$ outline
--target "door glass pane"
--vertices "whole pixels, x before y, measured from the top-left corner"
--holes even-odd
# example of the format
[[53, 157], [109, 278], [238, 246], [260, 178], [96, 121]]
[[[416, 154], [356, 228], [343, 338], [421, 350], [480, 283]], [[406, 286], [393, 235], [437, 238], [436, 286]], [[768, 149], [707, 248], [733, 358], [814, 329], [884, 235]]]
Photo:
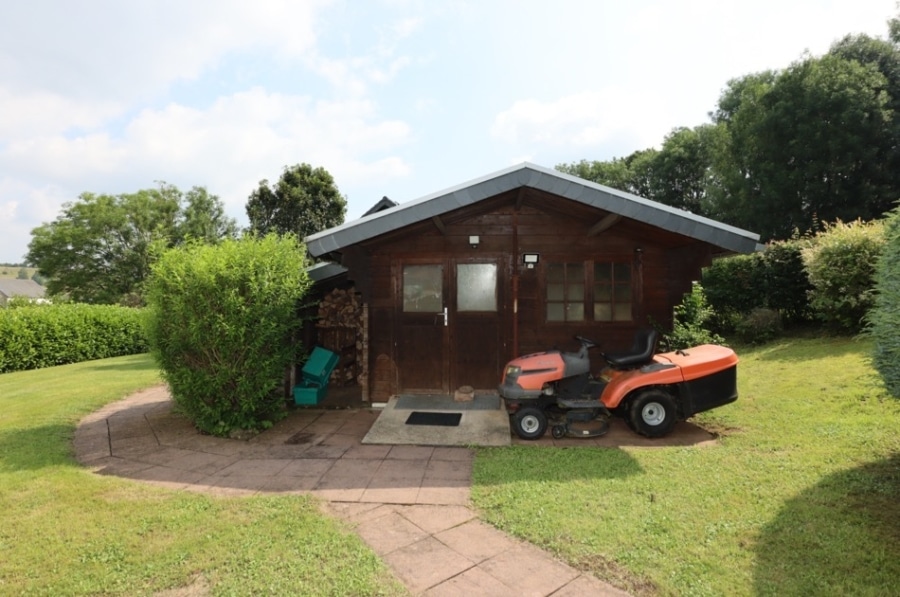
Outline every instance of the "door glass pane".
[[461, 312], [469, 311], [492, 312], [497, 311], [497, 264], [457, 264], [457, 310]]
[[561, 321], [565, 321], [565, 305], [562, 303], [547, 303], [547, 320], [557, 322]]
[[567, 306], [567, 312], [566, 321], [584, 321], [584, 305], [582, 301], [578, 303], [569, 303]]
[[435, 313], [443, 311], [443, 265], [408, 265], [403, 267], [403, 312], [425, 312]]
[[548, 284], [547, 289], [547, 299], [553, 301], [560, 301], [564, 300], [564, 288], [563, 284]]

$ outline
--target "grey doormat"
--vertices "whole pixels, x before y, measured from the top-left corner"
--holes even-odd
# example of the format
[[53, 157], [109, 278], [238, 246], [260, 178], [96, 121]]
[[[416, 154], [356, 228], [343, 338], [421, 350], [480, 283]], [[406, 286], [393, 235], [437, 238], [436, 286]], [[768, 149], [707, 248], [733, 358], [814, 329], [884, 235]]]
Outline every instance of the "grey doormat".
[[418, 425], [439, 426], [454, 427], [459, 425], [463, 413], [446, 413], [440, 412], [412, 411], [405, 422], [406, 425]]
[[[417, 445], [430, 446], [506, 446], [511, 444], [509, 417], [504, 409], [499, 408], [499, 398], [495, 396], [486, 396], [495, 408], [486, 408], [479, 398], [467, 403], [455, 403], [450, 396], [436, 397], [440, 400], [436, 403], [433, 396], [394, 396], [388, 401], [362, 441], [363, 444]], [[407, 425], [406, 421], [413, 411], [439, 412], [450, 414], [455, 413], [460, 415], [459, 426]], [[458, 406], [464, 404], [470, 407], [477, 403], [480, 408], [467, 408]]]

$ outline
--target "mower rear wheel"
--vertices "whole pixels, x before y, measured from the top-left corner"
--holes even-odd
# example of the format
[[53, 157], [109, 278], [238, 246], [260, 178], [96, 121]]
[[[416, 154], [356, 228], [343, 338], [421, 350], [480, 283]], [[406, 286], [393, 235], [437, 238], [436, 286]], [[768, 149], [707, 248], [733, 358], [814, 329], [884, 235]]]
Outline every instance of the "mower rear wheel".
[[629, 421], [633, 429], [637, 432], [651, 438], [666, 436], [674, 427], [677, 416], [677, 409], [675, 401], [669, 393], [659, 389], [651, 389], [640, 393], [631, 403], [629, 413]]
[[545, 434], [548, 422], [545, 413], [540, 409], [533, 407], [525, 407], [517, 411], [512, 417], [513, 429], [517, 436], [526, 440], [536, 440], [540, 438]]

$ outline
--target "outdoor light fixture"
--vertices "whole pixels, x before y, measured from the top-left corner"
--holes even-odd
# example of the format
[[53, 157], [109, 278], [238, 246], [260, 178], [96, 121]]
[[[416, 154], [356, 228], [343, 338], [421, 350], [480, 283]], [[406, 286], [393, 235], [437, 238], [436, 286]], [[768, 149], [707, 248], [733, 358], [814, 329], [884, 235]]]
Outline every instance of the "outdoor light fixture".
[[472, 248], [477, 248], [480, 243], [480, 237], [477, 235], [473, 235], [469, 236], [469, 243]]
[[528, 269], [533, 269], [539, 261], [539, 254], [535, 253], [524, 253], [523, 256], [523, 262]]

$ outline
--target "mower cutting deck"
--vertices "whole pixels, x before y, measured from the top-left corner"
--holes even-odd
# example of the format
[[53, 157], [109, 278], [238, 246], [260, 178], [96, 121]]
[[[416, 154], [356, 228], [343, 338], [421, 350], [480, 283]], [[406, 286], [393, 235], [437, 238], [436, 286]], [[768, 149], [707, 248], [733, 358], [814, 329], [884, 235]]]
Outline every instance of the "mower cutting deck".
[[677, 420], [735, 401], [737, 397], [736, 374], [738, 358], [732, 349], [716, 345], [706, 345], [654, 355], [658, 337], [654, 330], [638, 332], [633, 350], [627, 353], [602, 355], [608, 364], [597, 378], [591, 375], [588, 351], [596, 345], [593, 341], [576, 336], [582, 347], [576, 353], [555, 350], [523, 356], [508, 363], [498, 390], [505, 403], [515, 433], [521, 438], [531, 440], [541, 438], [550, 426], [553, 437], [595, 437], [608, 432], [608, 416], [622, 416], [635, 431], [649, 437], [660, 437], [669, 433]]

